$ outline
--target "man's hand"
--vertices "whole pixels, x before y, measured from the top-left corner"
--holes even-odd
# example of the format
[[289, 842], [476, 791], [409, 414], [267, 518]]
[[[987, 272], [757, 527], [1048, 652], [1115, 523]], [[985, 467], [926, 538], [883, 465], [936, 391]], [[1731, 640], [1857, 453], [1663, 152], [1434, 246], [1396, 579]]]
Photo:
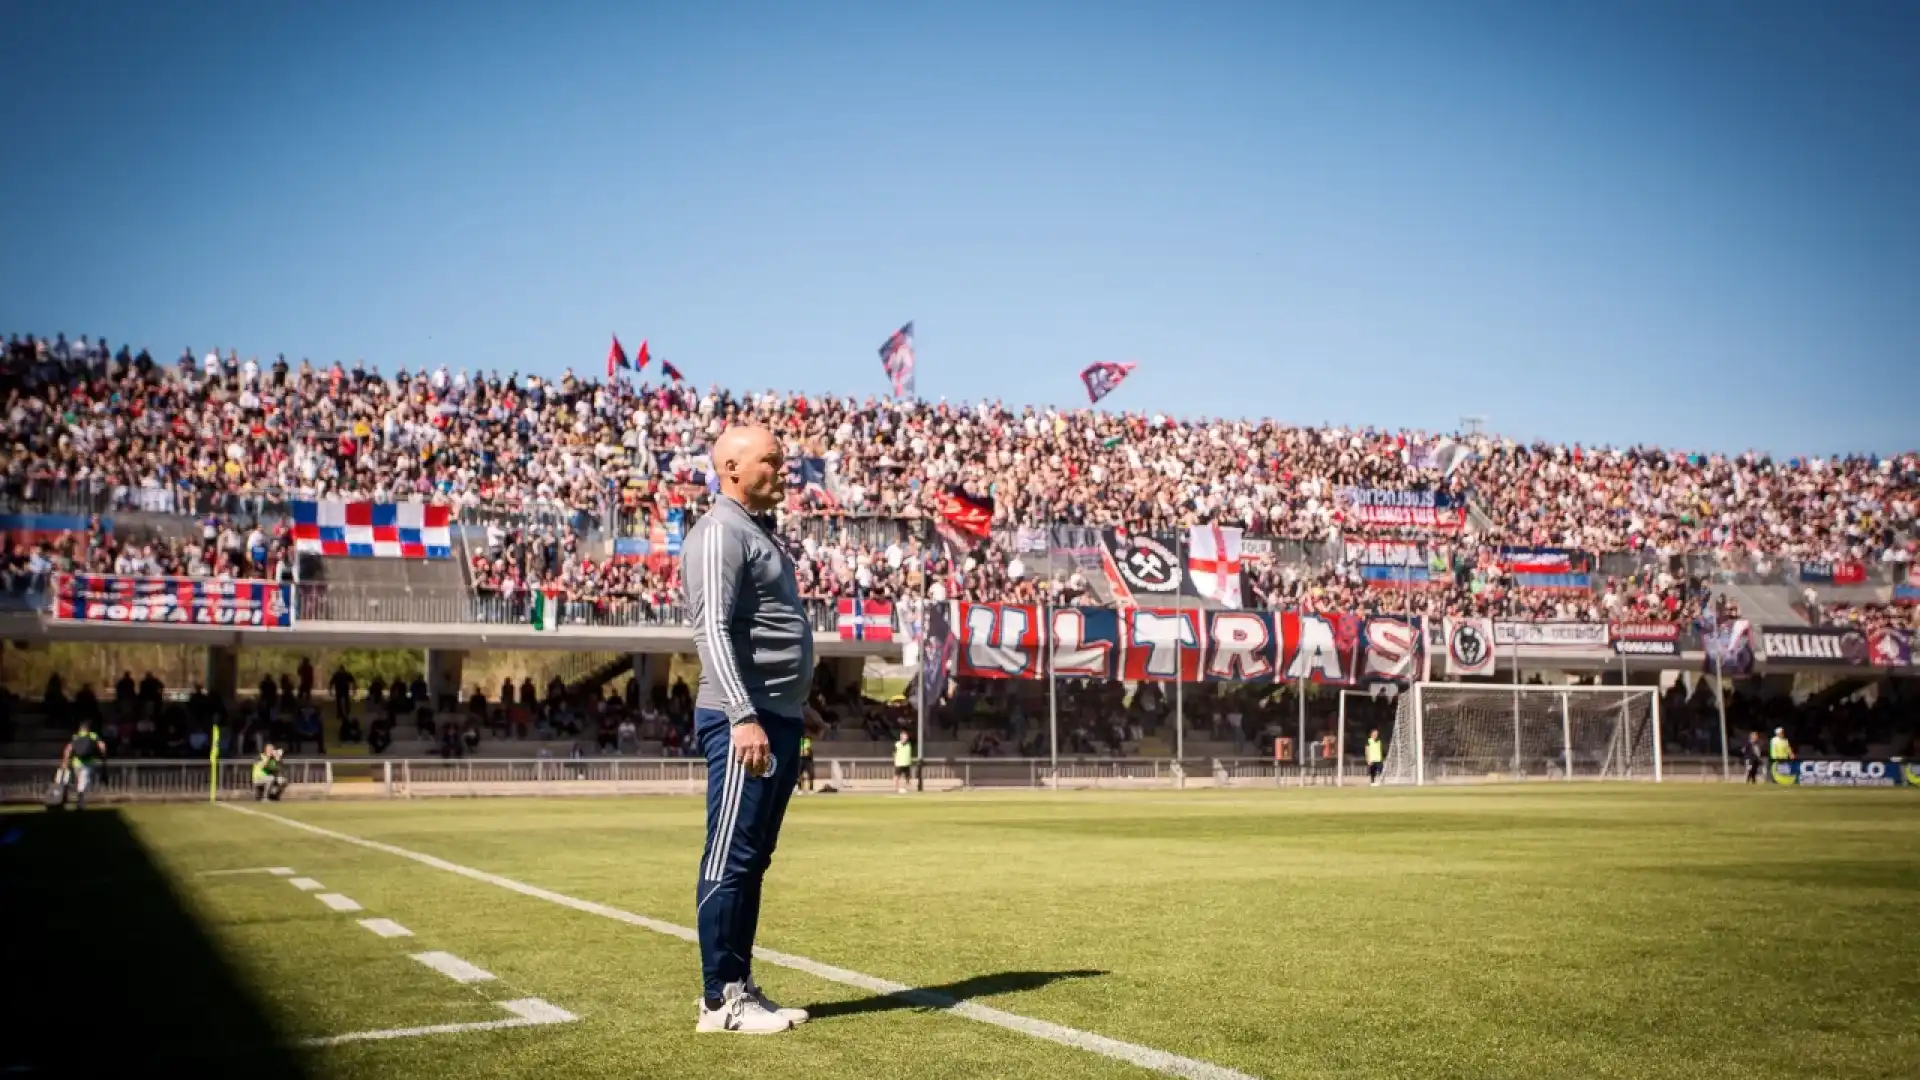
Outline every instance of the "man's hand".
[[749, 775], [757, 777], [765, 775], [771, 760], [771, 751], [765, 731], [757, 722], [747, 721], [731, 726], [731, 744], [734, 757], [742, 763]]

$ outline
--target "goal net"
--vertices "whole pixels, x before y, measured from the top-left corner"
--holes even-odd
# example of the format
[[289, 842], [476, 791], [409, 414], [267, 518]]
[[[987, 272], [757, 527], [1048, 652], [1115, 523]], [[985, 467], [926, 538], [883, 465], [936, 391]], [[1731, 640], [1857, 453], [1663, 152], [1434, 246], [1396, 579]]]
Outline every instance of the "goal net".
[[1417, 683], [1400, 695], [1391, 739], [1386, 752], [1382, 779], [1393, 784], [1430, 784], [1532, 779], [1660, 779], [1658, 691], [1652, 687], [1614, 686], [1598, 687]]

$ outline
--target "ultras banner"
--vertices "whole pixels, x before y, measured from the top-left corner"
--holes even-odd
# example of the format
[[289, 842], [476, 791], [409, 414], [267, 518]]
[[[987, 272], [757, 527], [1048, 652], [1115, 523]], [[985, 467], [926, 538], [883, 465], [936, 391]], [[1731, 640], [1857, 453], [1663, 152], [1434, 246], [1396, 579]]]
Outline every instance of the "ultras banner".
[[272, 628], [293, 626], [293, 585], [263, 581], [127, 577], [111, 575], [67, 574], [55, 576], [51, 614], [54, 620]]
[[1041, 679], [1050, 672], [1061, 677], [1162, 681], [1279, 682], [1298, 681], [1339, 684], [1416, 678], [1420, 644], [1419, 620], [1361, 615], [1187, 608], [1044, 608], [1028, 605], [956, 602], [955, 624], [961, 640], [956, 671], [959, 677]]
[[1868, 637], [1864, 631], [1854, 627], [1802, 627], [1764, 626], [1760, 628], [1761, 651], [1769, 666], [1863, 667], [1871, 665]]

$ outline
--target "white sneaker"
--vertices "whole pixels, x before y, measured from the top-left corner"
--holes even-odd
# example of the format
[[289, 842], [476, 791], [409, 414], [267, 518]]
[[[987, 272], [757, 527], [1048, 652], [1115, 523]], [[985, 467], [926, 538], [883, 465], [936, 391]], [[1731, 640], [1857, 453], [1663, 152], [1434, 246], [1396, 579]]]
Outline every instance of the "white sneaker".
[[761, 1008], [786, 1020], [792, 1025], [796, 1026], [807, 1022], [809, 1015], [805, 1009], [780, 1006], [766, 995], [750, 976], [745, 984], [744, 994], [756, 1002]]
[[698, 1004], [699, 1014], [696, 1030], [700, 1032], [724, 1032], [759, 1035], [779, 1033], [790, 1029], [792, 1025], [789, 1020], [763, 1007], [758, 1000], [745, 992], [745, 983], [731, 983], [724, 988], [722, 1004], [718, 1009], [708, 1010], [703, 999]]

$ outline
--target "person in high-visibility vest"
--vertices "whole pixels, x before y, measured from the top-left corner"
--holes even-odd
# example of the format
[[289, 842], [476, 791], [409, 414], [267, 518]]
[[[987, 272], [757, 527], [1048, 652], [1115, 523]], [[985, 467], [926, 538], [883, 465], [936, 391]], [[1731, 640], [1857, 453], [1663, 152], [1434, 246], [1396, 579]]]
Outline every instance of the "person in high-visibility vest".
[[286, 784], [279, 774], [283, 750], [269, 743], [264, 748], [252, 767], [251, 774], [256, 801], [266, 800], [279, 801]]
[[1378, 729], [1370, 730], [1365, 746], [1367, 768], [1370, 786], [1380, 785], [1383, 765], [1383, 745], [1380, 739]]
[[896, 794], [903, 794], [907, 792], [915, 756], [909, 732], [902, 728], [894, 748], [895, 788]]
[[60, 808], [64, 809], [66, 802], [66, 792], [69, 788], [75, 792], [75, 808], [83, 810], [94, 778], [105, 756], [103, 740], [83, 719], [73, 736], [63, 748], [60, 770]]
[[803, 733], [799, 745], [799, 770], [798, 785], [800, 790], [812, 792], [814, 788], [814, 761], [811, 736]]
[[1769, 751], [1769, 759], [1775, 763], [1794, 760], [1794, 753], [1790, 743], [1784, 734], [1784, 727], [1777, 728], [1770, 742]]

